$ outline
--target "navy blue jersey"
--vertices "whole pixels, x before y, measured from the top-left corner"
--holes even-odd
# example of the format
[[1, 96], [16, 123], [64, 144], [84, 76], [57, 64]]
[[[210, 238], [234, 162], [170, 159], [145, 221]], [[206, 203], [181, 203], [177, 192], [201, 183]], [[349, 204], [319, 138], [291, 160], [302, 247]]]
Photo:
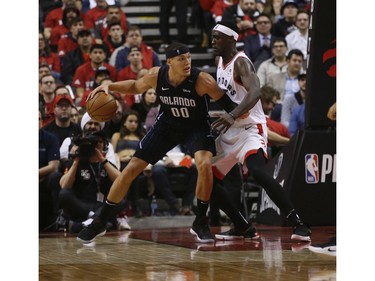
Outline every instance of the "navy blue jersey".
[[197, 78], [200, 72], [197, 68], [192, 68], [191, 75], [184, 80], [181, 84], [176, 87], [172, 86], [168, 81], [168, 74], [169, 66], [163, 66], [159, 68], [158, 76], [157, 89], [156, 90], [161, 106], [155, 123], [140, 142], [137, 150], [134, 156], [144, 160], [149, 163], [154, 164], [165, 155], [170, 150], [179, 144], [184, 145], [193, 156], [196, 151], [203, 150], [211, 151], [215, 155], [215, 145], [213, 137], [210, 134], [210, 120], [208, 112], [209, 99], [206, 95], [202, 97], [197, 94], [195, 88]]
[[172, 86], [168, 81], [168, 74], [169, 66], [165, 65], [160, 68], [158, 74], [158, 81], [156, 91], [160, 104], [160, 108], [159, 113], [156, 119], [169, 124], [177, 129], [183, 129], [187, 127], [206, 126], [209, 122], [209, 115], [208, 113], [209, 99], [207, 95], [201, 96], [198, 95], [195, 89], [196, 80], [200, 72], [200, 70], [196, 68], [192, 68], [190, 76], [185, 79], [181, 84], [176, 87]]

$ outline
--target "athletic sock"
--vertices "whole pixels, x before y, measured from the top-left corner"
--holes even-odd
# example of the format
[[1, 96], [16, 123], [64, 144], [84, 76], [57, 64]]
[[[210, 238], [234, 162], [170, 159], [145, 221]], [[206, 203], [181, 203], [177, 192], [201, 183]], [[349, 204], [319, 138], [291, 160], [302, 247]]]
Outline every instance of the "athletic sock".
[[98, 216], [102, 222], [107, 222], [113, 209], [116, 207], [117, 203], [114, 203], [108, 200], [107, 199], [104, 203], [102, 208]]
[[197, 221], [203, 217], [205, 217], [207, 214], [208, 207], [209, 205], [209, 201], [203, 201], [199, 199], [197, 199], [197, 213], [195, 221]]

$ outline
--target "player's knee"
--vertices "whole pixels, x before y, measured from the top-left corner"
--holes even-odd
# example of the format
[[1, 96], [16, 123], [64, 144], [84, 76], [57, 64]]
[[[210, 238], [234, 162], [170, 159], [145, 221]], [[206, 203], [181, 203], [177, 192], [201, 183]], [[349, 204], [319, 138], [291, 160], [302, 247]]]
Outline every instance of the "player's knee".
[[212, 170], [212, 166], [211, 159], [208, 159], [204, 158], [199, 160], [195, 162], [198, 172], [210, 172]]

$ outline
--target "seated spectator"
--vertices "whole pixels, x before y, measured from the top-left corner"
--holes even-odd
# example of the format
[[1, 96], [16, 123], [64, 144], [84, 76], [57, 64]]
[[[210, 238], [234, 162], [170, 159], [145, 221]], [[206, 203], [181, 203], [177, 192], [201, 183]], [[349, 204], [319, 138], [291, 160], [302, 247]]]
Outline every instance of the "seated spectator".
[[96, 26], [94, 30], [94, 34], [96, 39], [103, 39], [103, 40], [108, 37], [110, 25], [116, 22], [116, 23], [120, 23], [121, 29], [125, 35], [128, 29], [128, 22], [123, 20], [122, 18], [122, 14], [124, 14], [120, 6], [113, 5], [109, 5], [107, 8], [107, 12], [106, 16], [103, 21], [99, 23], [100, 24]]
[[290, 120], [288, 129], [291, 136], [292, 136], [298, 131], [302, 131], [304, 130], [305, 114], [305, 103], [301, 103], [303, 104], [299, 105], [293, 109], [292, 114]]
[[123, 125], [119, 132], [115, 132], [112, 137], [111, 140], [115, 153], [116, 157], [116, 165], [120, 167], [120, 171], [122, 171], [128, 163], [133, 155], [140, 141], [145, 134], [145, 129], [140, 125], [139, 114], [135, 111], [131, 110], [127, 112], [126, 111]]
[[42, 129], [43, 115], [43, 111], [39, 109], [39, 231], [42, 231], [46, 229], [56, 221], [58, 206], [58, 196], [60, 188], [59, 181], [62, 175], [58, 170], [60, 162], [59, 144], [56, 136]]
[[82, 131], [79, 125], [71, 122], [71, 117], [72, 109], [74, 105], [73, 101], [68, 94], [61, 94], [56, 96], [54, 102], [54, 115], [55, 117], [53, 121], [44, 127], [45, 130], [53, 134], [57, 137], [59, 142], [59, 146], [61, 146], [63, 142], [66, 138], [80, 135]]
[[292, 112], [296, 106], [303, 104], [305, 99], [306, 93], [306, 73], [302, 73], [298, 75], [298, 81], [300, 90], [293, 95], [286, 96], [283, 102], [281, 113], [281, 123], [287, 127], [289, 127], [289, 124], [292, 113]]
[[[292, 113], [289, 121], [289, 125], [288, 127], [290, 135], [292, 136], [298, 131], [303, 131], [305, 128], [305, 95], [301, 92], [302, 96], [301, 94], [302, 100], [303, 102], [295, 107], [292, 111]], [[303, 75], [300, 76], [301, 84], [304, 84], [303, 78], [307, 78]]]
[[[96, 35], [95, 30], [101, 30], [102, 26], [106, 27], [108, 10], [109, 5], [106, 0], [95, 0], [96, 4], [96, 6], [88, 10], [85, 15], [85, 20], [84, 24], [85, 28], [91, 31], [91, 33], [95, 35], [95, 38], [99, 40], [103, 38], [102, 35], [106, 36], [104, 35], [106, 34], [98, 34], [96, 31]], [[120, 20], [122, 27], [123, 27], [125, 31], [127, 26], [126, 20], [127, 21], [125, 13], [120, 9], [115, 10], [120, 13]], [[114, 10], [110, 10], [112, 15]], [[97, 43], [103, 43], [101, 42], [97, 41], [99, 42]], [[118, 18], [115, 19], [118, 20]]]
[[89, 56], [90, 60], [77, 68], [73, 78], [73, 84], [72, 86], [76, 88], [76, 104], [80, 103], [84, 91], [91, 90], [93, 89], [94, 85], [95, 76], [96, 72], [99, 67], [104, 67], [109, 71], [112, 81], [117, 81], [117, 72], [115, 68], [107, 63], [106, 62], [106, 50], [104, 46], [100, 44], [95, 44], [91, 46]]
[[[105, 123], [103, 122], [98, 122], [94, 120], [89, 116], [87, 112], [86, 112], [82, 117], [80, 125], [81, 125], [81, 129], [86, 136], [87, 134], [102, 131], [104, 127]], [[64, 163], [68, 160], [69, 156], [69, 153], [73, 153], [73, 151], [70, 151], [71, 146], [72, 142], [72, 139], [73, 138], [69, 137], [65, 139], [60, 147], [60, 155], [61, 159]], [[116, 163], [115, 157], [112, 144], [110, 142], [107, 146], [107, 150], [104, 152], [105, 156], [106, 160], [107, 159], [112, 163]]]
[[280, 93], [276, 91], [276, 90], [272, 88], [264, 85], [261, 89], [261, 99], [262, 107], [266, 117], [268, 140], [267, 146], [268, 150], [269, 158], [272, 158], [282, 147], [288, 143], [290, 139], [290, 135], [287, 127], [280, 123], [271, 119], [270, 117], [275, 105], [280, 98]]
[[309, 15], [307, 12], [303, 11], [298, 11], [296, 18], [296, 25], [297, 29], [288, 34], [285, 38], [288, 47], [288, 51], [294, 49], [299, 49], [304, 55], [304, 59], [306, 62], [307, 56], [307, 43], [308, 39], [309, 19]]
[[279, 21], [279, 20], [283, 18], [282, 12], [282, 8], [284, 0], [271, 0], [268, 6], [267, 3], [268, 1], [266, 2], [265, 11], [263, 12], [268, 13], [269, 13], [272, 19], [272, 22], [275, 23]]
[[279, 37], [283, 38], [296, 29], [295, 23], [298, 10], [298, 5], [292, 0], [285, 0], [282, 6], [281, 10], [282, 18], [280, 19], [274, 24], [272, 33], [275, 37]]
[[[122, 81], [132, 79], [138, 79], [138, 76], [140, 72], [144, 69], [143, 64], [142, 62], [143, 58], [141, 50], [138, 46], [134, 45], [129, 48], [128, 59], [128, 61], [131, 63], [118, 72], [118, 81]], [[124, 95], [124, 99], [127, 104], [131, 107], [132, 107], [136, 100], [136, 96], [132, 95]]]
[[237, 42], [243, 42], [244, 38], [250, 35], [254, 35], [257, 33], [254, 22], [255, 22], [260, 13], [256, 8], [256, 4], [255, 0], [239, 0], [238, 4], [232, 5], [225, 9], [222, 17], [222, 21], [231, 21], [237, 24], [240, 31], [239, 36]]
[[286, 96], [294, 95], [294, 93], [299, 91], [298, 76], [302, 71], [303, 58], [303, 54], [299, 49], [294, 49], [289, 52], [287, 56], [287, 71], [284, 73], [272, 74], [269, 78], [267, 85], [277, 90], [281, 94], [280, 99], [272, 114], [271, 119], [280, 122], [281, 118], [281, 105]]
[[70, 116], [70, 120], [72, 124], [79, 124], [81, 118], [80, 113], [76, 107], [74, 106], [73, 105]]
[[52, 10], [46, 15], [44, 23], [44, 30], [43, 32], [46, 39], [47, 40], [49, 40], [52, 30], [55, 26], [63, 25], [62, 24], [63, 12], [65, 8], [70, 7], [75, 7], [79, 8], [75, 5], [76, 0], [62, 0], [62, 5], [61, 7], [57, 7]]
[[44, 65], [44, 64], [48, 65], [49, 68], [51, 73], [55, 78], [56, 79], [60, 79], [61, 71], [61, 67], [59, 58], [57, 54], [51, 51], [51, 50], [45, 39], [43, 34], [40, 31], [39, 36], [39, 65]]
[[289, 52], [286, 59], [287, 63], [287, 70], [288, 71], [276, 74], [272, 74], [269, 78], [267, 85], [277, 90], [281, 94], [280, 100], [283, 101], [285, 97], [289, 95], [293, 95], [295, 92], [299, 91], [298, 76], [303, 70], [302, 68], [303, 58], [303, 54], [299, 49], [294, 49]]
[[141, 99], [139, 103], [134, 103], [131, 108], [136, 111], [138, 112], [142, 126], [145, 126], [145, 123], [147, 115], [150, 109], [158, 105], [157, 101], [157, 97], [155, 89], [151, 88], [146, 91], [147, 92], [142, 93]]
[[43, 76], [39, 79], [39, 104], [41, 108], [42, 108], [45, 115], [44, 119], [43, 120], [43, 127], [53, 121], [54, 117], [54, 106], [55, 92], [56, 84], [54, 76], [52, 74], [48, 74]]
[[126, 37], [125, 37], [123, 28], [121, 26], [120, 22], [111, 22], [108, 27], [108, 32], [106, 36], [107, 37], [103, 37], [103, 41], [106, 45], [108, 49], [109, 53], [109, 54], [108, 58], [113, 52], [116, 48], [123, 46], [123, 44], [125, 44]]
[[52, 75], [52, 72], [48, 64], [46, 63], [43, 63], [39, 64], [39, 77], [38, 79], [40, 80], [42, 76], [47, 75], [47, 74]]
[[128, 59], [129, 48], [135, 45], [141, 48], [142, 58], [142, 64], [144, 68], [149, 69], [155, 66], [162, 66], [158, 55], [152, 48], [142, 41], [143, 40], [140, 27], [135, 25], [129, 27], [126, 37], [125, 45], [116, 49], [112, 54], [110, 60], [110, 64], [114, 66], [119, 71], [130, 64], [130, 62]]
[[[121, 172], [127, 165], [134, 154], [139, 143], [145, 134], [145, 129], [141, 126], [138, 113], [131, 110], [127, 112], [126, 111], [124, 120], [123, 125], [119, 132], [115, 132], [112, 137], [111, 140], [115, 153], [116, 159], [116, 165], [119, 167]], [[145, 196], [147, 196], [147, 186], [142, 185], [141, 174], [132, 183], [127, 196], [131, 208], [134, 214], [138, 215], [142, 212], [138, 207], [138, 201]]]
[[286, 72], [287, 68], [287, 64], [286, 55], [287, 47], [286, 42], [284, 38], [275, 38], [272, 44], [272, 52], [273, 56], [269, 59], [261, 63], [257, 71], [257, 75], [260, 81], [260, 87], [268, 84], [269, 77], [273, 74], [284, 72]]
[[80, 17], [80, 12], [75, 6], [71, 6], [66, 8], [63, 12], [62, 25], [55, 26], [52, 30], [49, 42], [49, 46], [56, 52], [58, 47], [58, 43], [61, 38], [63, 38], [67, 37], [69, 32], [70, 32], [70, 23], [74, 17], [75, 18]]
[[77, 48], [78, 46], [78, 41], [77, 43], [78, 36], [78, 32], [83, 29], [83, 22], [82, 18], [78, 17], [71, 19], [68, 24], [69, 30], [66, 37], [60, 39], [58, 43], [57, 51], [60, 58], [64, 57], [68, 52], [73, 50]]
[[[67, 227], [70, 233], [77, 233], [90, 223], [95, 214], [101, 207], [106, 197], [113, 182], [120, 174], [120, 172], [113, 163], [107, 160], [104, 155], [107, 149], [107, 141], [100, 131], [92, 134], [84, 130], [82, 137], [91, 136], [97, 140], [94, 147], [91, 146], [84, 149], [84, 145], [74, 144], [70, 151], [72, 156], [66, 164], [66, 169], [65, 173], [60, 180], [61, 190], [59, 195], [60, 207], [62, 208], [64, 218], [69, 222]], [[112, 225], [117, 229], [125, 229], [129, 231], [130, 227], [126, 221], [121, 224], [121, 220], [116, 218], [118, 213], [122, 211], [125, 206], [125, 200], [123, 199], [112, 212], [111, 219]]]
[[77, 47], [71, 51], [67, 52], [61, 59], [61, 68], [62, 66], [61, 75], [61, 80], [66, 84], [72, 84], [73, 77], [76, 70], [80, 66], [89, 61], [90, 57], [89, 58], [90, 49], [94, 42], [93, 38], [90, 31], [84, 29], [79, 31], [77, 35], [77, 39], [78, 47]]
[[257, 34], [248, 36], [244, 38], [244, 51], [250, 59], [254, 65], [255, 69], [258, 70], [260, 64], [264, 61], [272, 57], [272, 51], [271, 47], [274, 41], [274, 36], [271, 35], [272, 22], [269, 16], [265, 14], [260, 14], [257, 19], [255, 27], [257, 31]]

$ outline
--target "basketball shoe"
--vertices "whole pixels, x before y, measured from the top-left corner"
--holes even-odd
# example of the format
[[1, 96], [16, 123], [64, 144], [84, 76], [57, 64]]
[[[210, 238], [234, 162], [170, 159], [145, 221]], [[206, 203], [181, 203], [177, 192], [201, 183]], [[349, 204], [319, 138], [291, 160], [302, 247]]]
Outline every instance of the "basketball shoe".
[[204, 243], [212, 243], [214, 242], [214, 238], [211, 233], [209, 228], [208, 223], [209, 220], [207, 216], [206, 216], [194, 221], [192, 226], [190, 229], [190, 233], [196, 236], [196, 238], [199, 242]]
[[293, 233], [291, 236], [291, 240], [301, 241], [305, 241], [307, 242], [311, 241], [311, 232], [310, 228], [306, 226], [303, 222], [299, 221], [297, 221], [293, 228]]
[[92, 222], [92, 223], [78, 233], [77, 240], [85, 243], [89, 243], [95, 240], [95, 238], [101, 236], [105, 235], [106, 231], [106, 228], [107, 224], [102, 222], [97, 216]]
[[245, 231], [240, 231], [234, 228], [233, 228], [229, 230], [215, 235], [215, 238], [219, 240], [234, 240], [239, 239], [252, 240], [259, 239], [260, 236], [259, 235], [257, 232], [255, 227], [251, 226]]

